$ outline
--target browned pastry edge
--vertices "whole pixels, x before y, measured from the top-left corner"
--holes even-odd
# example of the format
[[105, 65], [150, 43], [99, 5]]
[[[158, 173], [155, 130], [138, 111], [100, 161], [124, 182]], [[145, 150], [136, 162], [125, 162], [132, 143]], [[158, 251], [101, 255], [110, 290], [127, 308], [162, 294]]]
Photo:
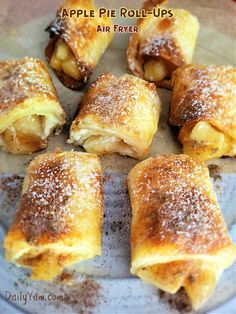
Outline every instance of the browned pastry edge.
[[[224, 131], [228, 136], [232, 137], [231, 131], [234, 126], [234, 121], [232, 115], [228, 117], [228, 113], [235, 98], [228, 99], [229, 95], [233, 95], [233, 91], [235, 87], [235, 81], [234, 76], [236, 72], [234, 68], [229, 66], [204, 65], [190, 64], [178, 69], [173, 73], [172, 80], [173, 92], [170, 110], [169, 124], [180, 128], [179, 138], [183, 137], [186, 131], [192, 129], [194, 125], [200, 121], [207, 121], [217, 128]], [[223, 124], [219, 121], [224, 121], [224, 124]]]
[[[128, 67], [132, 74], [139, 77], [139, 78], [144, 79], [143, 63], [143, 59], [141, 55], [138, 54], [139, 43], [138, 40], [138, 34], [134, 33], [130, 38], [130, 39], [127, 51], [127, 61]], [[169, 79], [165, 79], [161, 81], [157, 82], [149, 82], [154, 84], [158, 87], [162, 87], [167, 89], [172, 90], [171, 78]], [[132, 63], [134, 63], [134, 67], [131, 66]]]
[[[62, 71], [57, 71], [53, 69], [56, 75], [62, 83], [64, 85], [68, 88], [72, 89], [73, 90], [81, 90], [87, 82], [92, 74], [92, 68], [85, 64], [77, 60], [76, 56], [73, 54], [78, 65], [78, 67], [83, 69], [83, 78], [79, 80], [77, 80], [67, 75]], [[63, 30], [67, 28], [67, 27], [63, 21], [58, 13], [54, 21], [51, 22], [49, 26], [45, 29], [45, 31], [50, 33], [50, 37], [51, 39], [48, 44], [45, 50], [45, 55], [48, 62], [49, 63], [54, 50], [54, 47], [56, 43], [59, 38], [61, 39], [68, 44], [63, 37]]]
[[[127, 50], [127, 61], [128, 67], [132, 74], [133, 74], [143, 79], [144, 79], [144, 74], [143, 69], [141, 64], [143, 63], [142, 61], [142, 57], [137, 54], [138, 50], [139, 42], [139, 38], [138, 33], [134, 33], [130, 38]], [[139, 61], [138, 59], [139, 57]]]
[[[135, 33], [131, 35], [127, 51], [127, 61], [129, 70], [135, 75], [143, 79], [144, 79], [143, 62], [143, 56], [138, 53], [139, 49], [139, 44], [138, 35], [139, 34]], [[143, 10], [147, 11], [151, 10], [158, 5], [160, 5], [163, 3], [167, 2], [167, 0], [147, 0], [143, 3], [142, 8]], [[157, 82], [151, 82], [153, 83], [158, 87], [162, 87], [167, 89], [172, 90], [171, 78], [169, 79], [165, 79], [161, 81]], [[181, 59], [176, 59], [174, 63], [178, 66], [182, 66], [184, 63], [182, 59], [180, 58]], [[143, 18], [139, 18], [137, 21], [137, 25], [138, 25], [142, 22]], [[176, 56], [179, 55], [177, 46], [176, 48], [175, 46]], [[168, 55], [163, 57], [165, 58], [163, 59], [169, 60]], [[134, 67], [131, 66], [132, 63], [134, 63]], [[163, 23], [166, 22], [164, 18]], [[164, 48], [166, 47], [162, 47], [160, 48]]]
[[161, 81], [156, 83], [155, 83], [157, 87], [161, 87], [167, 89], [172, 90], [171, 79], [167, 80], [169, 79], [166, 79]]

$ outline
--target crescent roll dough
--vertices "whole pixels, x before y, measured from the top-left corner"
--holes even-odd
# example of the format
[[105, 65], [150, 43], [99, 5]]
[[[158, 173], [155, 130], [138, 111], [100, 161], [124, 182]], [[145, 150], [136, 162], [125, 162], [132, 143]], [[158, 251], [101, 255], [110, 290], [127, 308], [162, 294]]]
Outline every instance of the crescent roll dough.
[[65, 114], [60, 104], [55, 88], [44, 63], [40, 60], [26, 57], [20, 60], [0, 61], [0, 148], [8, 152], [15, 154], [26, 154], [35, 152], [47, 146], [47, 138], [53, 130], [61, 127], [65, 121]]
[[96, 155], [77, 152], [55, 152], [38, 156], [30, 164], [23, 184], [22, 197], [12, 224], [4, 242], [4, 246], [6, 250], [6, 259], [18, 266], [32, 268], [32, 280], [51, 280], [61, 272], [63, 268], [83, 260], [92, 258], [96, 255], [101, 255], [101, 234], [103, 211], [102, 175], [100, 161]]
[[[140, 19], [138, 21], [139, 32], [132, 34], [127, 51], [127, 60], [130, 71], [135, 75], [145, 79], [156, 83], [160, 86], [171, 88], [170, 80], [173, 70], [185, 64], [191, 63], [198, 33], [199, 31], [199, 24], [197, 18], [187, 11], [182, 9], [171, 8], [158, 5], [155, 8], [155, 2], [162, 2], [164, 1], [147, 1], [144, 5], [144, 9], [149, 12], [149, 11], [154, 10], [156, 14], [160, 15], [159, 18], [150, 13], [146, 18]], [[160, 14], [162, 9], [168, 12], [172, 12], [173, 16], [165, 15], [162, 18]]]
[[131, 241], [132, 258], [131, 265], [131, 273], [167, 292], [174, 293], [182, 287], [184, 287], [192, 303], [194, 309], [198, 309], [211, 295], [222, 272], [236, 260], [236, 248], [230, 238], [222, 215], [217, 200], [209, 175], [208, 168], [202, 163], [185, 155], [163, 155], [152, 157], [136, 165], [128, 175], [128, 187], [132, 208]]
[[79, 113], [73, 122], [70, 131], [70, 142], [83, 146], [86, 151], [100, 155], [118, 152], [123, 155], [128, 155], [134, 158], [142, 158], [148, 154], [153, 137], [157, 130], [157, 126], [160, 112], [160, 102], [154, 85], [131, 75], [124, 75], [119, 78], [110, 73], [106, 73], [98, 78], [93, 84], [82, 100]]
[[[114, 32], [97, 32], [98, 25], [108, 27], [112, 27], [112, 23], [111, 19], [105, 16], [99, 17], [99, 12], [94, 6], [92, 0], [66, 0], [64, 4], [57, 13], [55, 20], [49, 25], [46, 31], [50, 32], [51, 39], [45, 51], [49, 64], [55, 72], [58, 77], [65, 86], [71, 89], [81, 89], [89, 79], [96, 65], [112, 40], [114, 35]], [[95, 16], [90, 18], [76, 15], [66, 17], [66, 12], [69, 16], [71, 10], [94, 10]]]
[[183, 145], [184, 152], [201, 160], [207, 160], [223, 156], [236, 156], [236, 69], [229, 66], [221, 66], [189, 65], [176, 70], [173, 75], [173, 92], [170, 116], [170, 124], [180, 127], [179, 139]]

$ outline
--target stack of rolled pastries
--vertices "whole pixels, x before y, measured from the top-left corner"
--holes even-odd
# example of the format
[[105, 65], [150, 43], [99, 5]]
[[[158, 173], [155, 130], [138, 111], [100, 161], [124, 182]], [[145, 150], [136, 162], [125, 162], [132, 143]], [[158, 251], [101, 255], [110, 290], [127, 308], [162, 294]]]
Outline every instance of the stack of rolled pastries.
[[[130, 171], [127, 180], [132, 210], [131, 231], [131, 273], [167, 292], [174, 293], [183, 287], [190, 299], [194, 309], [198, 309], [211, 295], [223, 270], [229, 267], [236, 260], [236, 248], [230, 238], [204, 161], [219, 157], [236, 155], [236, 70], [230, 66], [200, 65], [191, 63], [199, 29], [198, 19], [184, 9], [172, 9], [173, 17], [158, 17], [150, 16], [138, 20], [139, 32], [131, 35], [127, 51], [128, 66], [133, 75], [127, 74], [117, 77], [111, 73], [105, 73], [98, 77], [81, 100], [78, 113], [71, 125], [68, 143], [83, 147], [86, 152], [57, 150], [53, 152], [40, 155], [31, 161], [24, 180], [21, 200], [13, 221], [4, 242], [7, 261], [32, 269], [32, 280], [51, 280], [61, 273], [64, 267], [101, 254], [101, 238], [104, 206], [103, 201], [102, 170], [98, 155], [117, 153], [139, 159], [145, 159], [149, 152], [153, 137], [157, 132], [161, 106], [156, 86], [172, 89], [169, 124], [179, 127], [179, 140], [183, 146], [184, 154], [153, 156], [140, 162]], [[65, 122], [66, 117], [51, 78], [43, 61], [28, 57], [20, 60], [0, 61], [0, 147], [7, 152], [14, 154], [31, 154], [46, 147], [48, 137], [53, 131], [59, 133]], [[113, 25], [109, 17], [100, 17], [91, 0], [68, 0], [58, 11], [55, 19], [47, 28], [51, 38], [45, 52], [48, 63], [62, 83], [70, 89], [81, 89], [88, 81], [94, 69], [113, 38], [113, 34], [96, 32], [97, 25]], [[95, 9], [95, 18], [61, 18], [62, 8]], [[161, 1], [144, 2], [143, 9], [148, 11], [154, 6], [162, 9]]]

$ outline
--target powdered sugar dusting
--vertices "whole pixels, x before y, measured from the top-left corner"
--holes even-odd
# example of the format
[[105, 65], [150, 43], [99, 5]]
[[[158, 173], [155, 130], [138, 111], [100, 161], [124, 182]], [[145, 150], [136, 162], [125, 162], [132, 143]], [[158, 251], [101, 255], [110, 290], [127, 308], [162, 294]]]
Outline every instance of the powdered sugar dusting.
[[[34, 161], [30, 164], [29, 181], [29, 186], [22, 198], [20, 204], [16, 217], [16, 222], [20, 224], [21, 228], [30, 241], [35, 241], [47, 234], [47, 241], [54, 240], [59, 236], [70, 231], [73, 226], [73, 221], [79, 210], [86, 210], [84, 204], [78, 207], [76, 203], [78, 200], [78, 195], [85, 195], [85, 193], [90, 193], [94, 194], [100, 207], [102, 200], [100, 196], [101, 192], [101, 174], [96, 171], [91, 166], [88, 172], [81, 169], [81, 165], [84, 157], [69, 154], [71, 156], [50, 154], [45, 157], [40, 156], [40, 162]], [[83, 202], [83, 197], [79, 197], [80, 201]]]
[[143, 168], [136, 179], [135, 186], [131, 186], [133, 197], [140, 198], [139, 207], [141, 211], [138, 215], [142, 218], [142, 222], [144, 225], [143, 237], [162, 243], [176, 243], [178, 251], [189, 251], [195, 253], [206, 252], [229, 243], [229, 238], [227, 232], [218, 204], [212, 191], [212, 183], [206, 184], [210, 180], [207, 168], [202, 164], [197, 162], [185, 155], [164, 155], [162, 156], [150, 158], [147, 166]]
[[174, 125], [182, 125], [186, 122], [195, 121], [201, 119], [218, 119], [230, 127], [230, 125], [235, 126], [236, 123], [234, 106], [236, 99], [236, 70], [229, 66], [219, 66], [209, 65], [211, 66], [190, 65], [177, 70], [174, 75], [174, 82], [179, 82], [174, 87], [172, 100], [171, 121]]
[[46, 67], [42, 61], [37, 59], [27, 57], [19, 60], [1, 61], [0, 64], [0, 114], [4, 114], [10, 110], [16, 105], [20, 103], [27, 98], [29, 98], [38, 95], [43, 96], [46, 98], [52, 98], [57, 99], [56, 92], [54, 88], [50, 77], [47, 71]]
[[147, 92], [145, 96], [152, 98], [153, 102], [157, 104], [157, 97], [155, 89], [154, 90], [153, 85], [130, 75], [125, 75], [119, 78], [117, 78], [110, 73], [106, 73], [98, 78], [91, 87], [87, 95], [83, 99], [81, 105], [81, 110], [78, 117], [80, 119], [87, 114], [95, 115], [102, 123], [107, 124], [125, 123], [125, 119], [133, 108], [138, 102], [144, 93], [143, 92], [144, 87]]
[[171, 61], [179, 66], [183, 65], [185, 63], [181, 54], [181, 52], [179, 48], [176, 44], [172, 37], [171, 38], [168, 34], [164, 34], [162, 35], [158, 35], [158, 37], [151, 37], [146, 40], [143, 45], [140, 49], [140, 54], [144, 56], [154, 57], [158, 57], [171, 58]]

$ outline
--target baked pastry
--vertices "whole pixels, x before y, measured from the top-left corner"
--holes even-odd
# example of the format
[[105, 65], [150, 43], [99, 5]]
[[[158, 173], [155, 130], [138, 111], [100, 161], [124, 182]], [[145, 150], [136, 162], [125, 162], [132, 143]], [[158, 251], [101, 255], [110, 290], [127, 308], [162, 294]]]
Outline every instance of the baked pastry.
[[60, 104], [55, 88], [44, 63], [40, 60], [27, 57], [19, 60], [0, 61], [0, 148], [13, 154], [28, 154], [39, 150], [47, 146], [47, 138], [53, 130], [57, 129], [57, 133], [65, 121], [65, 114]]
[[[98, 24], [101, 27], [111, 27], [112, 23], [111, 19], [105, 16], [99, 17], [99, 11], [95, 8], [92, 0], [66, 0], [63, 6], [58, 11], [55, 19], [46, 29], [50, 34], [51, 39], [45, 51], [46, 57], [52, 69], [63, 84], [67, 87], [74, 90], [81, 89], [89, 79], [94, 69], [113, 38], [114, 34], [113, 32], [98, 32], [97, 30]], [[74, 15], [72, 17], [68, 17], [63, 12], [69, 13], [72, 10], [81, 10], [94, 11], [94, 17], [86, 17]]]
[[236, 96], [235, 92], [236, 88], [236, 69], [229, 66], [221, 66], [189, 65], [176, 70], [173, 75], [173, 92], [170, 116], [170, 124], [180, 127], [179, 140], [183, 145], [184, 153], [188, 154], [201, 160], [207, 160], [224, 156], [236, 156]]
[[23, 185], [22, 196], [20, 203], [12, 224], [4, 242], [4, 246], [6, 250], [6, 259], [18, 266], [32, 268], [32, 280], [50, 280], [60, 274], [63, 268], [83, 260], [92, 258], [96, 255], [101, 255], [101, 231], [103, 215], [103, 204], [102, 175], [100, 161], [96, 155], [77, 152], [57, 152], [44, 154], [37, 157], [30, 163]]
[[128, 155], [134, 158], [143, 158], [148, 154], [153, 137], [157, 130], [157, 126], [160, 112], [160, 102], [154, 85], [131, 75], [123, 75], [119, 79], [109, 72], [100, 76], [93, 84], [81, 101], [79, 114], [73, 122], [70, 131], [70, 141], [68, 142], [83, 146], [86, 151], [100, 155], [113, 153], [117, 152], [123, 155]]
[[128, 175], [128, 188], [132, 207], [131, 240], [132, 259], [131, 264], [131, 273], [167, 292], [174, 293], [183, 286], [192, 303], [194, 309], [198, 309], [209, 297], [213, 292], [219, 277], [224, 269], [228, 268], [236, 259], [236, 248], [230, 238], [222, 215], [217, 200], [209, 175], [208, 168], [201, 162], [186, 155], [163, 155], [149, 158], [136, 165]]
[[199, 31], [199, 24], [196, 17], [186, 10], [166, 7], [158, 4], [155, 8], [155, 4], [164, 1], [150, 1], [146, 1], [143, 8], [148, 12], [155, 10], [156, 14], [161, 10], [166, 10], [166, 12], [172, 12], [171, 15], [164, 15], [164, 17], [159, 16], [158, 18], [152, 14], [148, 14], [146, 18], [139, 19], [137, 23], [139, 29], [139, 33], [133, 33], [130, 39], [127, 51], [127, 55], [128, 67], [133, 74], [139, 77], [155, 83], [159, 86], [171, 88], [170, 79], [173, 71], [182, 65], [191, 63], [198, 33]]

